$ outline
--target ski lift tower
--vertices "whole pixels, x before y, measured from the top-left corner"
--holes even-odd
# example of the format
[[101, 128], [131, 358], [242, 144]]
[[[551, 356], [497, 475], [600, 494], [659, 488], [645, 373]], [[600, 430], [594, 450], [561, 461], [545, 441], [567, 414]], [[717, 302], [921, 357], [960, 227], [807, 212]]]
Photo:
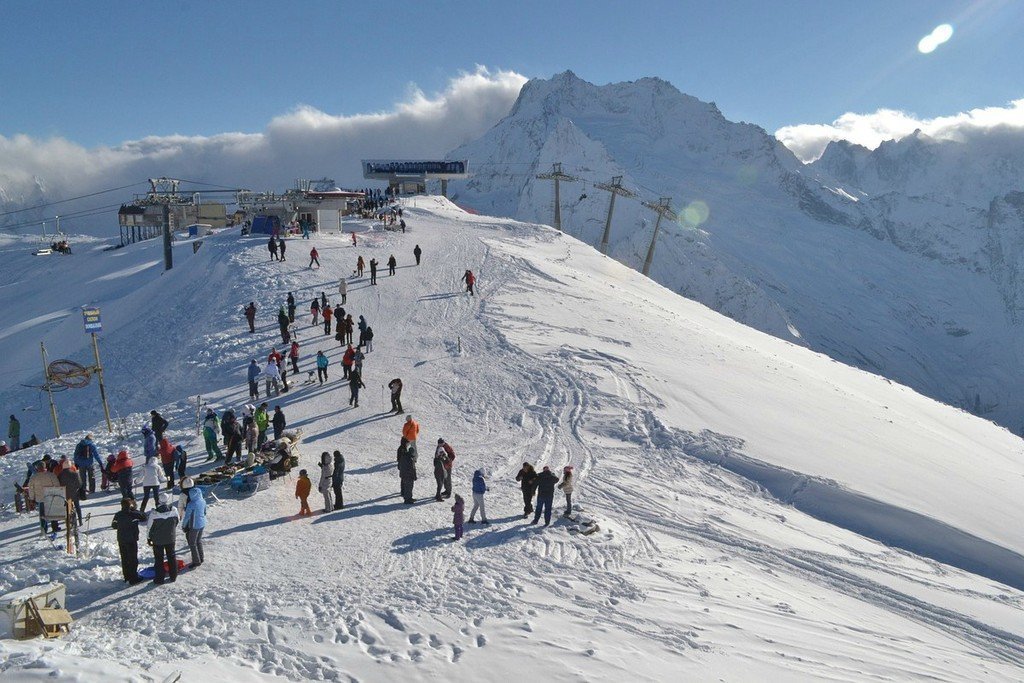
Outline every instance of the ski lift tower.
[[464, 160], [362, 160], [363, 179], [378, 180], [386, 180], [394, 194], [425, 193], [427, 180], [440, 180], [442, 196], [447, 197], [448, 181], [452, 179], [461, 179], [468, 178], [468, 161]]

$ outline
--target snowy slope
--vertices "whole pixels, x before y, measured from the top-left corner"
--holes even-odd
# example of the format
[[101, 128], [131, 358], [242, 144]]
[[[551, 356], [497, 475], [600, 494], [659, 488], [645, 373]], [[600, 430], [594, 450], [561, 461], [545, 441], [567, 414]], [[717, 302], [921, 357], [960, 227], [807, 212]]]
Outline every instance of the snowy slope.
[[[456, 202], [490, 213], [545, 223], [552, 222], [552, 182], [535, 178], [557, 162], [580, 182], [562, 184], [562, 222], [566, 232], [597, 246], [604, 229], [609, 199], [595, 184], [622, 175], [624, 185], [649, 202], [666, 195], [683, 215], [679, 225], [663, 224], [651, 273], [655, 281], [748, 325], [898, 381], [935, 398], [969, 410], [1018, 431], [1024, 403], [1017, 388], [1024, 379], [1019, 351], [1024, 340], [1021, 324], [1018, 223], [989, 207], [1020, 186], [1024, 173], [1024, 139], [1008, 131], [961, 142], [931, 140], [918, 134], [871, 151], [844, 143], [832, 143], [819, 161], [805, 167], [776, 139], [755, 125], [729, 122], [713, 104], [701, 102], [655, 77], [597, 87], [568, 72], [527, 82], [510, 114], [482, 137], [451, 152], [452, 157], [471, 159], [473, 178], [451, 186]], [[654, 214], [634, 200], [617, 200], [609, 251], [614, 258], [639, 270], [654, 228]]]
[[[155, 404], [172, 419], [171, 436], [196, 453], [192, 396], [200, 393], [219, 408], [244, 402], [244, 363], [277, 342], [273, 311], [289, 290], [303, 302], [352, 270], [356, 256], [400, 259], [397, 277], [351, 281], [348, 311], [366, 316], [376, 331], [361, 406], [352, 410], [335, 373], [327, 387], [297, 387], [279, 402], [304, 437], [302, 466], [312, 470], [319, 451], [341, 449], [347, 456], [346, 511], [299, 520], [289, 480], [245, 500], [222, 491], [209, 513], [207, 563], [172, 586], [127, 588], [119, 580], [112, 532], [106, 529], [115, 496], [90, 497], [92, 558], [67, 558], [38, 537], [32, 520], [0, 512], [0, 576], [0, 593], [47, 577], [66, 581], [77, 621], [72, 636], [55, 643], [0, 641], [0, 675], [13, 681], [79, 674], [83, 680], [127, 679], [131, 670], [151, 680], [182, 670], [186, 679], [290, 680], [495, 679], [508, 671], [555, 680], [861, 680], [866, 679], [1015, 680], [1024, 665], [1024, 573], [1019, 573], [1024, 537], [1015, 519], [1024, 472], [1020, 441], [1007, 431], [879, 378], [739, 325], [640, 276], [575, 239], [545, 227], [465, 214], [441, 199], [419, 198], [406, 205], [410, 234], [366, 232], [357, 248], [334, 236], [315, 240], [325, 268], [308, 271], [301, 241], [292, 241], [287, 264], [268, 263], [262, 241], [218, 234], [166, 274], [144, 266], [160, 253], [150, 245], [77, 255], [62, 262], [81, 299], [103, 303], [112, 323], [102, 342], [107, 356], [132, 353], [132, 363], [110, 368], [109, 379], [132, 431]], [[381, 386], [397, 374], [406, 382], [405, 405], [422, 425], [417, 497], [428, 498], [430, 444], [442, 435], [457, 448], [455, 490], [467, 496], [473, 469], [488, 472], [490, 528], [469, 528], [463, 544], [451, 544], [449, 506], [428, 501], [401, 506], [393, 461], [400, 421], [387, 415]], [[577, 501], [602, 527], [594, 536], [571, 535], [562, 520], [542, 531], [525, 525], [513, 475], [523, 461], [578, 468]], [[32, 269], [52, 267], [13, 252], [23, 272], [24, 322], [67, 297], [67, 286]], [[81, 432], [0, 460], [0, 484], [6, 491], [32, 456], [70, 451]], [[70, 318], [48, 332], [50, 344], [73, 355], [85, 342]], [[960, 542], [992, 572], [926, 556]], [[303, 324], [304, 367], [317, 347], [339, 360], [337, 343]], [[246, 335], [237, 309], [251, 298], [262, 308], [257, 335]], [[460, 294], [457, 279], [467, 266], [480, 275], [478, 298]], [[97, 412], [68, 418], [95, 431], [105, 452], [117, 444], [96, 426]], [[907, 532], [920, 555], [872, 539]], [[102, 272], [121, 272], [132, 292], [110, 291]], [[16, 353], [25, 342], [15, 334], [0, 341], [0, 353]], [[28, 412], [22, 422], [41, 432], [44, 416]], [[410, 265], [415, 243], [424, 247], [423, 266]], [[865, 529], [847, 530], [880, 510]]]

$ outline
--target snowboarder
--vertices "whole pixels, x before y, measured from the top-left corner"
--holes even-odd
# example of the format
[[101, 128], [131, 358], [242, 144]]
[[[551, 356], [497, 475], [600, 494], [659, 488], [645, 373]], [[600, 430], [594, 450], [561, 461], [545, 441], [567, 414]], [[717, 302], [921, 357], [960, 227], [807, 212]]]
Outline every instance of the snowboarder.
[[255, 358], [253, 358], [250, 363], [247, 373], [249, 388], [249, 397], [253, 399], [259, 399], [259, 390], [258, 379], [261, 373], [260, 369]]
[[311, 324], [314, 326], [317, 326], [320, 312], [320, 304], [318, 299], [315, 296], [311, 304], [310, 311], [312, 315], [312, 320]]
[[287, 297], [287, 301], [288, 317], [289, 323], [294, 323], [295, 319], [296, 302], [293, 293], [289, 292]]
[[422, 251], [419, 245], [417, 243], [413, 251], [415, 258], [417, 267], [420, 264]]
[[247, 321], [249, 327], [250, 333], [255, 333], [255, 328], [254, 326], [257, 309], [254, 302], [249, 302], [248, 306], [244, 308], [244, 315]]
[[313, 515], [308, 503], [308, 497], [311, 491], [311, 482], [308, 476], [307, 470], [303, 469], [300, 471], [295, 490], [295, 497], [300, 500], [300, 516]]
[[190, 549], [191, 559], [190, 569], [198, 568], [204, 561], [204, 551], [202, 537], [206, 524], [207, 505], [200, 487], [193, 486], [187, 489], [187, 501], [182, 520], [182, 526]]
[[472, 295], [474, 295], [474, 291], [475, 277], [471, 270], [467, 269], [464, 275], [461, 280], [465, 281], [467, 287], [466, 291]]
[[338, 291], [341, 298], [341, 304], [345, 306], [347, 299], [347, 281], [343, 276], [339, 281]]
[[375, 258], [371, 258], [369, 263], [370, 267], [371, 276], [370, 285], [377, 285], [376, 279], [376, 275], [377, 267], [378, 263]]
[[166, 483], [166, 477], [156, 457], [145, 457], [142, 473], [143, 499], [139, 510], [144, 513], [150, 497], [152, 495], [155, 506], [157, 502], [161, 486]]
[[412, 415], [407, 415], [405, 422], [403, 425], [402, 432], [403, 438], [415, 444], [416, 440], [417, 440], [420, 427], [418, 423], [414, 420]]
[[574, 490], [573, 466], [567, 464], [563, 469], [563, 476], [562, 480], [557, 487], [563, 491], [566, 501], [566, 508], [563, 516], [569, 516], [572, 511], [572, 494]]
[[266, 396], [269, 398], [273, 388], [273, 393], [276, 397], [281, 393], [279, 384], [280, 378], [280, 374], [276, 361], [269, 361], [264, 369], [263, 374], [265, 381]]
[[327, 367], [328, 369], [329, 360], [322, 350], [317, 352], [316, 360], [317, 370], [317, 375], [320, 385], [328, 378]]
[[78, 497], [82, 499], [87, 499], [89, 493], [96, 493], [95, 476], [93, 464], [99, 465], [102, 471], [103, 463], [90, 433], [77, 444], [74, 452], [73, 461], [80, 474], [81, 484]]
[[359, 370], [354, 368], [349, 371], [350, 398], [349, 405], [355, 408], [359, 408], [359, 392], [360, 388], [365, 388], [365, 384], [361, 381], [361, 374]]
[[208, 408], [203, 423], [203, 429], [204, 443], [208, 458], [208, 461], [219, 460], [223, 458], [223, 454], [219, 446], [217, 436], [219, 429], [219, 421], [216, 414], [212, 409]]
[[155, 439], [158, 443], [163, 437], [164, 433], [169, 425], [168, 421], [164, 418], [155, 410], [150, 410], [151, 420], [151, 428], [155, 436]]
[[516, 481], [520, 481], [524, 504], [524, 518], [534, 511], [533, 503], [533, 499], [537, 486], [537, 473], [533, 467], [529, 462], [524, 462], [522, 467], [515, 477]]
[[[438, 460], [442, 467], [442, 479], [439, 483], [438, 488], [438, 501], [441, 495], [445, 498], [450, 497], [452, 492], [452, 485], [451, 481], [453, 462], [455, 458], [455, 454], [454, 450], [443, 438], [439, 438], [435, 452], [435, 468]], [[444, 490], [442, 495], [442, 485]]]
[[286, 419], [282, 411], [280, 406], [274, 406], [274, 414], [271, 423], [273, 430], [275, 441], [280, 439], [286, 426]]
[[357, 266], [356, 271], [358, 276], [362, 277], [364, 273], [365, 263], [363, 258], [360, 254], [357, 259]]
[[117, 533], [117, 540], [123, 577], [125, 582], [135, 585], [143, 581], [138, 572], [138, 550], [139, 524], [145, 522], [147, 518], [145, 514], [137, 510], [135, 499], [126, 496], [121, 502], [121, 510], [114, 514], [111, 526]]
[[270, 260], [278, 260], [278, 255], [277, 242], [275, 238], [271, 236], [268, 242], [267, 247], [270, 254]]
[[389, 258], [388, 262], [389, 270], [389, 276], [394, 276], [395, 274], [397, 262], [393, 253]]
[[343, 489], [345, 466], [345, 461], [344, 457], [340, 451], [335, 450], [333, 454], [334, 462], [332, 477], [332, 485], [334, 496], [334, 510], [344, 509], [343, 494]]
[[314, 246], [310, 251], [310, 262], [308, 266], [311, 270], [314, 263], [315, 263], [318, 270], [321, 266], [318, 257], [319, 255], [317, 250]]
[[478, 508], [480, 511], [482, 524], [488, 525], [484, 503], [484, 495], [487, 489], [482, 470], [479, 469], [474, 472], [472, 487], [474, 504], [471, 510], [469, 519], [469, 523], [475, 523], [475, 516]]
[[286, 244], [282, 236], [278, 241], [279, 260], [283, 262], [286, 260], [285, 256], [286, 248]]
[[453, 519], [455, 534], [453, 540], [457, 541], [461, 539], [463, 534], [464, 518], [464, 510], [465, 504], [463, 499], [460, 495], [455, 494], [454, 499], [454, 503], [451, 509], [453, 513]]
[[320, 468], [320, 478], [318, 482], [318, 488], [324, 499], [324, 512], [328, 513], [334, 510], [333, 489], [333, 466], [331, 456], [327, 451], [321, 453]]
[[401, 486], [400, 491], [404, 504], [410, 504], [414, 503], [413, 492], [414, 483], [417, 478], [416, 467], [417, 454], [415, 444], [403, 437], [400, 443], [397, 454], [397, 460]]
[[558, 477], [550, 471], [550, 467], [544, 466], [542, 471], [537, 478], [537, 504], [533, 521], [529, 523], [533, 525], [537, 524], [542, 513], [544, 514], [545, 522], [544, 526], [549, 526], [552, 512], [552, 507], [555, 487], [558, 482]]
[[[169, 569], [169, 582], [175, 582], [177, 577], [177, 559], [175, 553], [175, 531], [179, 521], [177, 512], [170, 504], [170, 495], [163, 491], [159, 498], [158, 504], [148, 517], [147, 521], [149, 529], [148, 537], [152, 545], [154, 554], [155, 577], [152, 582], [156, 585], [162, 585]], [[165, 570], [165, 561], [168, 567]]]
[[401, 396], [403, 384], [400, 378], [395, 378], [389, 382], [388, 387], [391, 393], [391, 399], [392, 411], [397, 414], [402, 414], [404, 411], [401, 402]]

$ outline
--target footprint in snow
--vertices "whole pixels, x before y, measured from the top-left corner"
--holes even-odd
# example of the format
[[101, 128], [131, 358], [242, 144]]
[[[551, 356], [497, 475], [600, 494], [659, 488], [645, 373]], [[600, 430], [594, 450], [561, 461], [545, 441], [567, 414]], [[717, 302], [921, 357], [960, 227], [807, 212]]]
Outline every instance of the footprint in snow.
[[438, 649], [442, 647], [443, 643], [441, 639], [435, 634], [431, 634], [429, 638], [429, 645], [433, 648]]
[[476, 638], [476, 647], [484, 647], [487, 643], [487, 639], [485, 635], [479, 634]]
[[413, 645], [417, 645], [423, 642], [424, 638], [423, 634], [419, 633], [413, 633], [408, 636], [409, 643]]

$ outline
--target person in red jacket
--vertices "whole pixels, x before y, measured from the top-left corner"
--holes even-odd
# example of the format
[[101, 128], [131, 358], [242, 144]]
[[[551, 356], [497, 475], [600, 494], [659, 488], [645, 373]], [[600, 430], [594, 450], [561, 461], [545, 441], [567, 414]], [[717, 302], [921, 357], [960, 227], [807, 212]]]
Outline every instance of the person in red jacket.
[[314, 262], [319, 270], [320, 267], [320, 263], [318, 259], [318, 253], [317, 248], [313, 247], [310, 252], [310, 261], [309, 268], [312, 268]]
[[331, 334], [331, 328], [333, 316], [333, 309], [329, 306], [327, 306], [322, 309], [322, 313], [324, 324], [324, 332], [327, 336]]
[[160, 457], [162, 468], [167, 478], [167, 489], [170, 490], [174, 488], [174, 479], [175, 467], [174, 456], [175, 448], [167, 438], [162, 438], [158, 445], [158, 452]]
[[276, 347], [273, 347], [271, 352], [268, 355], [268, 363], [270, 362], [279, 363], [283, 357], [281, 353], [276, 350]]
[[468, 293], [474, 296], [474, 292], [475, 276], [471, 270], [467, 269], [462, 279], [466, 284]]
[[350, 342], [347, 347], [342, 359], [343, 371], [343, 379], [349, 378], [350, 372], [354, 363], [355, 351]]
[[294, 373], [297, 374], [299, 373], [298, 363], [299, 355], [299, 345], [297, 341], [292, 341], [289, 353], [289, 357]]

